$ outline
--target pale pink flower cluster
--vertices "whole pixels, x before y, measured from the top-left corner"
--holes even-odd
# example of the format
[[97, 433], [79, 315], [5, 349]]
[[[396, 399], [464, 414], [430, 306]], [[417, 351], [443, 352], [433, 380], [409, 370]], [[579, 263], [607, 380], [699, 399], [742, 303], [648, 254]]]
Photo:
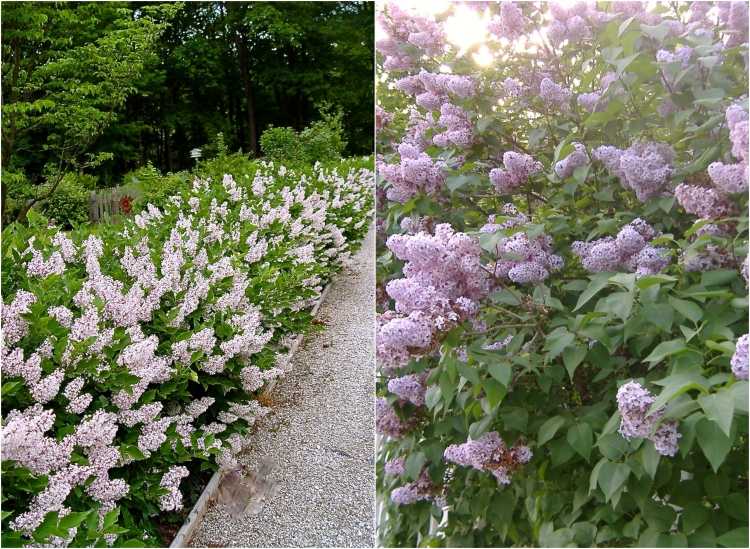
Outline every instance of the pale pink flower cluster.
[[494, 168], [490, 171], [489, 176], [491, 182], [495, 187], [496, 191], [501, 194], [511, 194], [526, 183], [532, 175], [536, 174], [542, 171], [543, 167], [541, 163], [533, 159], [530, 155], [513, 151], [508, 151], [503, 154], [503, 168]]
[[476, 302], [484, 297], [489, 289], [489, 279], [480, 262], [480, 249], [476, 240], [465, 234], [455, 232], [449, 224], [440, 224], [435, 227], [434, 235], [421, 232], [414, 235], [391, 235], [386, 244], [396, 257], [406, 262], [403, 270], [404, 278], [394, 280], [388, 283], [386, 290], [395, 303], [395, 310], [379, 315], [376, 336], [377, 354], [381, 364], [390, 367], [397, 367], [407, 362], [412, 355], [422, 354], [430, 348], [437, 334], [447, 330], [460, 320], [475, 315], [477, 308]]
[[638, 218], [621, 229], [615, 237], [605, 237], [590, 242], [576, 241], [571, 246], [573, 253], [579, 257], [584, 268], [590, 272], [606, 272], [621, 271], [634, 272], [639, 276], [652, 275], [660, 272], [668, 266], [670, 261], [667, 249], [653, 246], [650, 242], [659, 235], [648, 223]]
[[601, 162], [612, 175], [619, 178], [621, 185], [626, 189], [634, 191], [639, 201], [644, 202], [650, 199], [666, 195], [671, 193], [669, 182], [674, 172], [673, 163], [675, 154], [671, 146], [661, 143], [642, 143], [638, 142], [623, 150], [607, 145], [601, 146], [592, 151], [593, 158]]
[[533, 455], [529, 447], [519, 444], [509, 448], [496, 431], [492, 431], [475, 440], [470, 440], [461, 444], [454, 444], [447, 447], [444, 452], [444, 460], [466, 467], [471, 467], [478, 470], [490, 472], [497, 480], [499, 484], [510, 484], [512, 475], [520, 466], [529, 462]]
[[727, 194], [745, 193], [748, 188], [748, 149], [750, 145], [748, 141], [749, 132], [748, 123], [748, 112], [739, 105], [732, 105], [726, 111], [726, 121], [730, 131], [731, 153], [740, 162], [732, 164], [727, 164], [720, 162], [715, 162], [709, 165], [707, 171], [715, 187], [720, 193]]
[[162, 511], [177, 511], [183, 508], [182, 496], [179, 487], [180, 482], [182, 478], [189, 476], [189, 472], [187, 468], [183, 466], [172, 466], [162, 477], [160, 484], [161, 487], [166, 489], [170, 492], [160, 497], [159, 506]]
[[383, 162], [378, 162], [377, 167], [379, 175], [391, 185], [387, 188], [387, 199], [402, 203], [422, 192], [429, 194], [434, 194], [442, 188], [445, 178], [444, 172], [445, 168], [444, 162], [432, 159], [429, 155], [421, 151], [413, 145], [403, 142], [398, 148], [401, 163], [395, 164], [387, 164]]
[[378, 13], [378, 20], [386, 36], [376, 41], [377, 50], [385, 56], [384, 68], [389, 71], [398, 71], [412, 68], [417, 61], [410, 50], [415, 47], [420, 49], [422, 53], [432, 56], [440, 54], [445, 44], [445, 38], [441, 26], [431, 18], [420, 16], [399, 6], [394, 2], [386, 4], [384, 11]]
[[489, 22], [487, 26], [489, 32], [499, 38], [504, 38], [509, 40], [513, 40], [523, 35], [527, 21], [518, 5], [510, 1], [500, 2], [499, 14], [493, 17]]
[[665, 412], [665, 408], [661, 408], [650, 413], [654, 399], [650, 392], [637, 382], [631, 381], [619, 387], [616, 397], [621, 418], [619, 431], [622, 436], [628, 439], [633, 438], [649, 438], [653, 443], [658, 453], [662, 455], [672, 457], [678, 452], [678, 441], [681, 435], [677, 430], [677, 421], [664, 421], [657, 427]]

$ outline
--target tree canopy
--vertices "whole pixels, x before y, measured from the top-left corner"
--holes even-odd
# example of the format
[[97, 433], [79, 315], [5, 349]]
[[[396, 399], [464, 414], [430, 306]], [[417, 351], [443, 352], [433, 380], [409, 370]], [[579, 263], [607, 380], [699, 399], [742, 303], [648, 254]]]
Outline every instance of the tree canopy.
[[67, 171], [93, 173], [102, 187], [118, 184], [126, 172], [150, 162], [165, 172], [190, 167], [190, 150], [210, 144], [221, 131], [228, 147], [257, 155], [259, 134], [270, 125], [302, 128], [318, 117], [320, 105], [342, 109], [349, 154], [372, 151], [373, 7], [366, 2], [196, 2], [163, 4], [132, 2], [31, 3], [21, 2], [4, 5], [2, 27], [3, 129], [3, 197], [19, 205], [47, 198]]

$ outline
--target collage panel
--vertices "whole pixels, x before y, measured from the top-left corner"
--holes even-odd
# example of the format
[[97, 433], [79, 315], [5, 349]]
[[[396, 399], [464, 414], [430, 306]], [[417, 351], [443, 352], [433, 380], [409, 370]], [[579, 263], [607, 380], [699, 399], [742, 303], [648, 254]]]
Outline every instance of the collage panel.
[[2, 547], [374, 547], [374, 165], [373, 146], [374, 4], [366, 2], [2, 2], [2, 366], [2, 533]]
[[378, 545], [385, 547], [691, 547], [748, 546], [748, 261], [748, 3], [742, 2], [378, 2], [376, 17], [377, 286], [377, 491]]

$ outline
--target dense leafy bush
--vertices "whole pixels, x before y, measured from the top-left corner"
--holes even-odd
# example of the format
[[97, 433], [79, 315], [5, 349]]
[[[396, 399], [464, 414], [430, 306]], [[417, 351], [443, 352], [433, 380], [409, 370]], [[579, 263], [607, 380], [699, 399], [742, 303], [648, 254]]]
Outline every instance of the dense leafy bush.
[[45, 215], [53, 220], [63, 228], [67, 229], [79, 224], [87, 222], [89, 218], [89, 199], [90, 191], [96, 187], [97, 180], [95, 176], [83, 174], [66, 173], [55, 192], [45, 202], [42, 209]]
[[452, 5], [434, 16], [415, 14], [392, 3], [380, 14], [378, 140], [379, 309], [377, 347], [380, 376], [377, 427], [382, 436], [377, 467], [381, 542], [387, 546], [747, 546], [748, 540], [748, 302], [747, 291], [748, 19], [746, 2], [645, 3], [633, 2], [520, 3], [478, 2]]
[[335, 169], [313, 168], [298, 172], [272, 163], [256, 163], [254, 173], [195, 181], [158, 208], [151, 205], [119, 226], [101, 225], [64, 234], [33, 210], [27, 226], [14, 224], [3, 230], [3, 326], [2, 529], [4, 546], [38, 543], [81, 546], [107, 543], [160, 545], [151, 519], [183, 506], [180, 482], [191, 470], [233, 466], [252, 424], [268, 410], [255, 398], [266, 382], [283, 374], [291, 339], [311, 326], [310, 306], [320, 294], [322, 287], [363, 236], [372, 210], [372, 170], [347, 168], [351, 162], [341, 162]]
[[296, 163], [311, 164], [317, 161], [330, 161], [339, 158], [346, 146], [342, 121], [343, 115], [341, 111], [334, 111], [329, 108], [320, 108], [321, 119], [314, 122], [299, 133], [292, 128], [286, 127], [271, 127], [264, 131], [260, 138], [261, 149], [264, 155], [270, 159], [277, 162], [282, 160], [288, 163]]
[[271, 126], [262, 133], [260, 140], [260, 145], [263, 155], [273, 161], [279, 161], [287, 157], [291, 163], [298, 164], [304, 161], [304, 157], [300, 138], [296, 131], [290, 127], [275, 127]]
[[[158, 169], [149, 162], [144, 166], [132, 171], [125, 175], [123, 181], [123, 185], [137, 187], [140, 191], [136, 205], [145, 208], [149, 203], [161, 208], [170, 197], [189, 185], [192, 178], [191, 174], [186, 172], [170, 173], [163, 176]], [[240, 173], [238, 172], [225, 172], [229, 173]]]

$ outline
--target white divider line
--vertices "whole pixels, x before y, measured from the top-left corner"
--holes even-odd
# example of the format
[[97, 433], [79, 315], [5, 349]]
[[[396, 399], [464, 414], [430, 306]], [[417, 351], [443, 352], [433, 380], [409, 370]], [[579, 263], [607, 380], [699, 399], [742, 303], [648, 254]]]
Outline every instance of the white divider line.
[[[180, 548], [187, 547], [198, 525], [208, 509], [208, 504], [219, 486], [221, 478], [220, 472], [216, 471], [212, 476], [196, 503], [170, 545], [169, 548]], [[287, 373], [291, 370], [293, 359], [303, 340], [305, 334], [299, 334], [293, 342], [288, 353], [288, 361], [284, 368]], [[333, 283], [333, 279], [331, 279], [324, 289], [314, 305], [311, 311], [313, 318], [317, 315], [319, 308], [326, 297]], [[263, 395], [269, 394], [275, 386], [278, 378], [272, 380], [263, 391]]]

